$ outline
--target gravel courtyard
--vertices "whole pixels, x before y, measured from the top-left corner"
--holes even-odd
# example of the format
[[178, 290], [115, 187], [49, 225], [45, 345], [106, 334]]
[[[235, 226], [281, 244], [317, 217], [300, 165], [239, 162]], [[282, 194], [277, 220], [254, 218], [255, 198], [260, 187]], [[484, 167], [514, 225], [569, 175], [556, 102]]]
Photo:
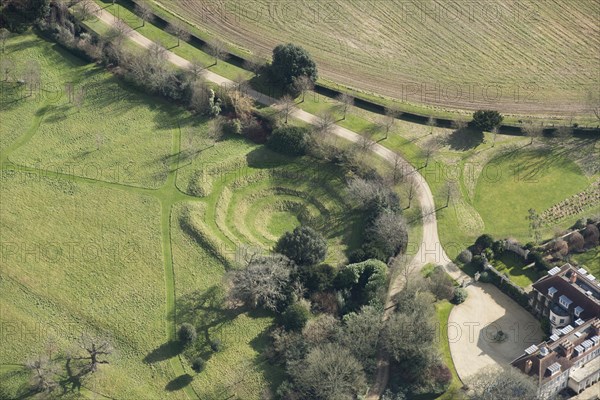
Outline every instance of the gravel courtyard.
[[[489, 366], [507, 366], [513, 360], [524, 353], [524, 349], [541, 341], [543, 337], [539, 322], [528, 312], [494, 286], [490, 284], [476, 282], [467, 287], [468, 297], [465, 303], [453, 308], [449, 317], [448, 326], [448, 335], [452, 357], [458, 374], [463, 382], [483, 368]], [[495, 342], [494, 337], [498, 329], [504, 332], [509, 336], [504, 342]]]

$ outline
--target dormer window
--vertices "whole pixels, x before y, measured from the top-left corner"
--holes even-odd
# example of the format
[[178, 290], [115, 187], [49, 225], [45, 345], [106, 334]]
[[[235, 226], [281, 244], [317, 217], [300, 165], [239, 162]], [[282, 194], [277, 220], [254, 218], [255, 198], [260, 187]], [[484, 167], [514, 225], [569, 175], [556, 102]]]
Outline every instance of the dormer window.
[[555, 362], [547, 368], [550, 372], [551, 377], [552, 376], [559, 372], [561, 367], [559, 363]]
[[582, 307], [578, 306], [577, 306], [574, 311], [575, 316], [579, 317], [580, 315], [584, 310]]
[[553, 296], [557, 291], [557, 289], [553, 287], [551, 287], [548, 289], [548, 293], [549, 297], [553, 297]]
[[559, 301], [560, 305], [564, 307], [567, 310], [572, 303], [572, 299], [571, 301], [567, 296], [563, 295], [561, 297], [560, 295]]

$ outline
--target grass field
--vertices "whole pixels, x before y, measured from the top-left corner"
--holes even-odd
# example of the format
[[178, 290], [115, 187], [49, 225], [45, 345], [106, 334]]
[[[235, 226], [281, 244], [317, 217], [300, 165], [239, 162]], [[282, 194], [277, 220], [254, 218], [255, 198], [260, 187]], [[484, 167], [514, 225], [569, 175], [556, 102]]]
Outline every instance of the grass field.
[[365, 91], [416, 103], [425, 103], [443, 110], [481, 108], [484, 104], [508, 113], [569, 116], [573, 113], [591, 113], [586, 103], [587, 89], [596, 94], [598, 86], [595, 72], [599, 64], [594, 51], [599, 46], [598, 3], [591, 0], [576, 3], [553, 1], [536, 4], [519, 4], [504, 0], [493, 3], [447, 3], [435, 1], [402, 3], [360, 0], [321, 4], [309, 2], [288, 3], [261, 1], [241, 5], [235, 0], [184, 2], [161, 0], [158, 5], [186, 19], [205, 34], [224, 38], [241, 53], [268, 55], [278, 43], [294, 42], [307, 48], [317, 61], [323, 79]]
[[573, 260], [579, 264], [585, 266], [587, 270], [595, 276], [598, 277], [600, 276], [600, 247], [596, 247], [583, 253], [577, 254], [572, 256]]
[[[25, 360], [42, 352], [48, 339], [55, 338], [60, 349], [70, 350], [80, 331], [108, 337], [116, 349], [110, 363], [64, 398], [222, 398], [235, 395], [245, 399], [257, 398], [282, 380], [281, 372], [268, 365], [261, 356], [274, 316], [230, 307], [225, 300], [225, 272], [243, 263], [247, 250], [267, 252], [281, 233], [307, 222], [325, 234], [330, 248], [327, 261], [337, 266], [345, 261], [348, 251], [358, 246], [364, 222], [351, 208], [344, 194], [345, 178], [340, 169], [303, 158], [294, 160], [273, 153], [263, 147], [234, 136], [215, 141], [208, 138], [208, 121], [124, 86], [109, 74], [66, 53], [59, 47], [29, 33], [10, 38], [5, 55], [18, 63], [8, 82], [3, 82], [0, 134], [2, 172], [0, 190], [2, 265], [0, 272], [0, 323], [4, 327], [0, 355], [0, 392], [14, 398], [22, 394], [28, 377], [23, 368]], [[195, 324], [201, 336], [194, 348], [182, 352], [174, 342], [176, 325], [185, 321]], [[14, 83], [32, 59], [40, 63], [41, 89], [30, 94]], [[414, 204], [406, 213], [412, 242], [420, 243], [419, 207]], [[198, 352], [208, 360], [205, 372], [197, 376], [190, 370], [189, 359]], [[208, 350], [209, 340], [219, 339], [225, 348], [216, 354]], [[384, 163], [375, 159], [370, 164], [384, 172]]]

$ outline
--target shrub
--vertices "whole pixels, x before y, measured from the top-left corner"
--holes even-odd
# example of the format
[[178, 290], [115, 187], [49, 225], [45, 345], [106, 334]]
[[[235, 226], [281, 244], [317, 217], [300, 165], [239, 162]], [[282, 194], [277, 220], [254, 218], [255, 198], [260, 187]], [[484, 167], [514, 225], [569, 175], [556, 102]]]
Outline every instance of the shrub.
[[465, 289], [461, 288], [457, 288], [454, 292], [453, 302], [456, 304], [460, 304], [464, 302], [467, 298], [468, 297], [468, 293]]
[[206, 363], [204, 359], [200, 357], [198, 357], [193, 360], [191, 367], [196, 373], [200, 373], [203, 369], [204, 371], [205, 365]]
[[241, 134], [242, 130], [241, 120], [237, 119], [226, 119], [222, 124], [222, 132], [227, 135], [237, 135]]
[[298, 156], [305, 155], [309, 147], [309, 135], [308, 130], [300, 127], [290, 126], [284, 126], [274, 130], [268, 140], [267, 145], [270, 149], [283, 154], [291, 156]]
[[494, 240], [491, 236], [487, 234], [483, 234], [476, 239], [475, 244], [475, 245], [480, 253], [481, 252], [487, 248], [491, 248], [494, 242]]
[[349, 262], [352, 263], [358, 263], [367, 260], [368, 258], [364, 250], [362, 249], [358, 249], [351, 251], [348, 257]]
[[480, 276], [479, 281], [483, 282], [484, 283], [491, 283], [492, 281], [489, 272], [485, 271], [484, 271], [480, 273]]
[[484, 265], [484, 258], [480, 255], [476, 255], [472, 257], [471, 265], [474, 267], [479, 271], [483, 269]]
[[534, 250], [529, 252], [527, 259], [528, 262], [534, 262], [536, 270], [541, 271], [549, 270], [551, 267], [549, 263], [545, 261], [542, 254], [537, 251]]
[[279, 45], [273, 49], [273, 60], [270, 69], [273, 80], [287, 87], [293, 86], [294, 79], [303, 76], [307, 77], [315, 83], [318, 76], [316, 65], [307, 51], [301, 47], [290, 43], [283, 45]]
[[212, 340], [211, 339], [210, 346], [212, 351], [215, 352], [219, 352], [223, 350], [223, 345], [221, 341], [222, 340], [216, 339]]
[[299, 331], [303, 329], [307, 322], [310, 316], [310, 312], [307, 306], [304, 302], [296, 302], [286, 308], [284, 312], [281, 316], [281, 323], [284, 328], [288, 331]]
[[347, 265], [339, 270], [334, 282], [336, 289], [340, 290], [344, 293], [344, 297], [346, 311], [352, 311], [357, 309], [361, 306], [369, 303], [377, 299], [379, 295], [384, 288], [387, 277], [387, 266], [384, 262], [375, 259], [371, 259], [360, 263]]
[[488, 260], [490, 260], [494, 259], [495, 256], [494, 251], [490, 248], [485, 248], [482, 253], [484, 257]]
[[472, 253], [468, 249], [464, 249], [458, 256], [458, 259], [461, 263], [466, 264], [471, 262], [473, 257]]
[[505, 250], [506, 249], [505, 242], [504, 240], [498, 240], [494, 242], [492, 246], [493, 253], [497, 255], [501, 255]]
[[328, 291], [331, 287], [336, 274], [335, 268], [327, 264], [311, 265], [301, 270], [300, 277], [303, 285], [310, 293]]
[[190, 344], [197, 339], [197, 333], [195, 327], [188, 323], [184, 323], [179, 326], [178, 332], [178, 337], [180, 342], [185, 346]]
[[314, 265], [323, 261], [327, 252], [327, 244], [322, 235], [311, 228], [306, 226], [296, 227], [293, 232], [286, 232], [278, 241], [275, 247], [275, 251], [286, 256], [301, 266]]

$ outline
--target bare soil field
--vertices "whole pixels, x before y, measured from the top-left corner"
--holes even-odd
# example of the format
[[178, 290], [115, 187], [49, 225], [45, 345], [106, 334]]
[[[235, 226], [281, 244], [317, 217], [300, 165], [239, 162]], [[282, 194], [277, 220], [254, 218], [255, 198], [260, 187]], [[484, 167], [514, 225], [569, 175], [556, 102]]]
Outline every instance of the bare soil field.
[[234, 48], [267, 58], [275, 44], [291, 42], [304, 46], [317, 61], [321, 78], [363, 91], [377, 94], [411, 103], [425, 104], [436, 108], [472, 110], [487, 107], [513, 114], [544, 116], [579, 117], [592, 114], [592, 109], [598, 100], [589, 98], [600, 92], [600, 3], [595, 0], [568, 1], [548, 0], [539, 2], [506, 0], [487, 1], [379, 0], [310, 1], [236, 0], [157, 0], [160, 5], [209, 33], [224, 39]]

